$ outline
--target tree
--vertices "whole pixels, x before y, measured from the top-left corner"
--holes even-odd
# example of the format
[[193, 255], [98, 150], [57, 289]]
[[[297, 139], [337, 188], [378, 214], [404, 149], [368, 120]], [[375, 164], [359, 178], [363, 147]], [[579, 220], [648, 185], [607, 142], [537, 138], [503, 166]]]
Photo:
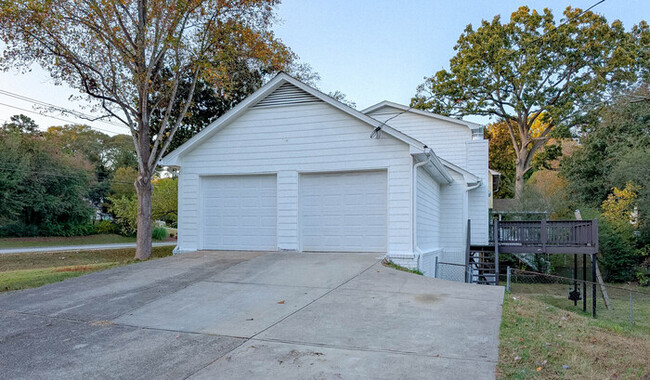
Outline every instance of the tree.
[[90, 232], [92, 209], [87, 201], [89, 188], [93, 178], [93, 166], [81, 155], [63, 151], [61, 147], [39, 133], [33, 133], [38, 129], [34, 122], [34, 128], [11, 128], [0, 132], [0, 225], [0, 235], [19, 236], [84, 234]]
[[112, 198], [132, 197], [136, 196], [135, 188], [133, 185], [137, 177], [137, 170], [131, 167], [122, 167], [116, 169], [114, 173], [112, 178], [110, 188]]
[[650, 178], [645, 182], [638, 182], [644, 177], [640, 175], [646, 171], [648, 160], [643, 158], [643, 152], [650, 150], [650, 106], [648, 101], [637, 101], [646, 97], [650, 98], [650, 87], [646, 83], [629, 92], [620, 94], [614, 103], [601, 108], [595, 112], [589, 124], [585, 124], [580, 134], [580, 147], [570, 156], [563, 159], [561, 165], [561, 172], [569, 181], [568, 186], [573, 198], [583, 204], [598, 208], [610, 193], [613, 187], [623, 188], [628, 181], [634, 181], [650, 192]]
[[[494, 194], [496, 198], [512, 198], [515, 194], [516, 160], [517, 155], [513, 145], [507, 121], [501, 121], [487, 126], [485, 136], [489, 141], [489, 158], [490, 168], [500, 172], [501, 174], [501, 184], [498, 191]], [[526, 180], [532, 176], [534, 171], [542, 169], [549, 169], [557, 170], [552, 165], [559, 166], [558, 158], [563, 155], [563, 142], [570, 137], [569, 131], [559, 128], [552, 130], [551, 136], [558, 138], [550, 139], [546, 145], [534, 153], [531, 163], [531, 169], [526, 174], [524, 178]], [[536, 137], [548, 126], [540, 121], [543, 119], [538, 118], [531, 128], [531, 135]], [[516, 128], [514, 120], [510, 120], [511, 128]], [[515, 135], [516, 140], [519, 141], [518, 136]]]
[[[151, 254], [152, 220], [151, 216], [152, 181], [157, 163], [166, 151], [192, 103], [197, 81], [204, 80], [219, 89], [231, 81], [226, 69], [233, 60], [244, 60], [253, 67], [261, 65], [279, 69], [294, 57], [290, 50], [275, 38], [270, 28], [277, 0], [222, 1], [214, 0], [173, 1], [169, 0], [141, 0], [126, 2], [117, 0], [55, 1], [18, 0], [10, 2], [0, 2], [0, 36], [6, 45], [4, 66], [17, 66], [38, 63], [60, 82], [65, 82], [94, 100], [95, 110], [120, 121], [130, 129], [138, 162], [138, 177], [135, 185], [138, 196], [138, 211], [136, 259], [147, 259]], [[180, 94], [179, 87], [183, 80], [189, 80], [190, 85], [186, 94]], [[158, 112], [163, 116], [154, 129], [151, 116]], [[177, 116], [172, 117], [173, 109], [179, 109]]]
[[10, 121], [3, 124], [0, 130], [9, 133], [13, 132], [16, 133], [31, 133], [33, 134], [38, 132], [38, 127], [34, 120], [22, 114], [17, 115], [10, 116]]
[[[549, 8], [540, 13], [525, 7], [521, 7], [511, 15], [509, 23], [502, 23], [498, 15], [491, 22], [485, 21], [476, 30], [469, 24], [455, 46], [456, 54], [450, 61], [450, 69], [440, 71], [420, 85], [411, 103], [414, 107], [452, 116], [475, 115], [495, 116], [500, 119], [515, 122], [507, 124], [510, 138], [516, 154], [515, 193], [518, 198], [522, 194], [525, 174], [530, 170], [534, 154], [546, 144], [552, 130], [557, 126], [573, 126], [576, 120], [584, 115], [584, 111], [602, 100], [605, 93], [635, 80], [641, 58], [642, 45], [636, 42], [648, 36], [648, 25], [643, 21], [628, 34], [619, 20], [609, 25], [604, 17], [591, 12], [569, 7], [564, 12], [565, 21], [558, 24]], [[549, 123], [537, 136], [532, 136], [532, 127], [540, 118]]]

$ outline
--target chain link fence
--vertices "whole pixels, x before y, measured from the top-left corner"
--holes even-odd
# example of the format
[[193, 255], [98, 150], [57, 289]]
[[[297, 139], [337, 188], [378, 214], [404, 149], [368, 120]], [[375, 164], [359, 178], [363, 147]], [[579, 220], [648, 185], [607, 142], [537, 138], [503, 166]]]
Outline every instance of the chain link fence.
[[593, 302], [593, 285], [596, 284], [596, 317], [605, 320], [621, 324], [628, 324], [650, 331], [650, 287], [642, 287], [635, 284], [605, 284], [605, 291], [588, 276], [586, 280], [522, 270], [508, 268], [505, 276], [501, 275], [502, 284], [506, 284], [506, 290], [513, 295], [519, 295], [538, 299], [545, 303], [568, 311], [592, 314]]
[[463, 264], [444, 262], [437, 261], [436, 266], [435, 277], [441, 279], [453, 281], [465, 282], [466, 274], [466, 266]]

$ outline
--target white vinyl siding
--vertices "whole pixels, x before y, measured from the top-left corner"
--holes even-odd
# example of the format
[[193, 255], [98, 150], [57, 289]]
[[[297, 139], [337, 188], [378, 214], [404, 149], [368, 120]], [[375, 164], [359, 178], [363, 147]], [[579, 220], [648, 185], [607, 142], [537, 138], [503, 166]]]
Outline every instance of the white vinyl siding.
[[300, 223], [302, 251], [373, 252], [386, 252], [387, 228], [387, 171], [372, 171], [370, 172], [354, 172], [300, 175]]
[[466, 209], [467, 196], [466, 187], [462, 175], [454, 172], [450, 172], [455, 181], [448, 185], [441, 187], [441, 215], [440, 236], [441, 245], [444, 249], [443, 257], [443, 261], [457, 263], [464, 263], [466, 236], [467, 213]]
[[432, 149], [436, 155], [464, 168], [467, 164], [465, 143], [471, 140], [472, 136], [471, 130], [465, 126], [446, 121], [412, 113], [403, 113], [396, 117], [394, 116], [403, 111], [390, 107], [382, 107], [368, 115], [380, 121], [384, 121], [392, 117], [388, 124], [394, 128], [422, 142]]
[[198, 177], [210, 175], [277, 174], [278, 234], [278, 250], [300, 250], [298, 234], [298, 173], [376, 170], [387, 170], [388, 234], [388, 252], [412, 253], [411, 185], [412, 163], [408, 145], [386, 134], [379, 139], [370, 138], [372, 128], [361, 121], [325, 103], [308, 103], [299, 105], [255, 108], [250, 109], [217, 133], [206, 139], [180, 159], [182, 187], [195, 190], [185, 192], [181, 195], [179, 224], [180, 250], [198, 249], [192, 245], [198, 235]]
[[416, 212], [417, 218], [416, 222], [417, 234], [416, 233], [418, 246], [424, 253], [435, 249], [440, 248], [440, 185], [421, 167], [417, 169], [417, 207]]
[[276, 194], [277, 190], [276, 175], [248, 175], [246, 176], [209, 176], [201, 178], [201, 191], [202, 205], [201, 209], [202, 219], [201, 229], [202, 241], [201, 249], [227, 250], [276, 250], [277, 214], [277, 203]]
[[477, 140], [466, 143], [468, 160], [467, 165], [467, 170], [481, 178], [481, 186], [468, 192], [468, 203], [469, 217], [472, 223], [471, 230], [472, 240], [472, 244], [479, 245], [483, 245], [488, 244], [488, 230], [489, 216], [488, 212], [489, 204], [489, 176], [487, 163], [489, 159], [488, 150], [489, 145], [487, 140]]

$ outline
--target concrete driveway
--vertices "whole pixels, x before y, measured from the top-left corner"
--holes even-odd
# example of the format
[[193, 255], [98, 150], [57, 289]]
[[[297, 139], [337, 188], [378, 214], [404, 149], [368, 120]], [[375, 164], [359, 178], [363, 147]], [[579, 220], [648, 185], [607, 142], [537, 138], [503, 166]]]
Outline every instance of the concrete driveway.
[[46, 379], [60, 378], [281, 379], [406, 379], [410, 378], [473, 379], [494, 379], [503, 288], [463, 284], [422, 277], [384, 267], [373, 254], [315, 254], [236, 252], [198, 252], [140, 263], [92, 274], [39, 288], [0, 295], [0, 366], [3, 378]]

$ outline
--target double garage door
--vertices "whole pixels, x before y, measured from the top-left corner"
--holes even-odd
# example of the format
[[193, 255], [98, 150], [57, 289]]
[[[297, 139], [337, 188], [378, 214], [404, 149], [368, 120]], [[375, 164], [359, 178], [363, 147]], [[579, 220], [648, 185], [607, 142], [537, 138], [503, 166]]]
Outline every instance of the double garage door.
[[[302, 174], [299, 179], [297, 227], [298, 238], [301, 251], [374, 252], [385, 252], [387, 243], [387, 176], [385, 171], [315, 174]], [[242, 176], [225, 176], [203, 177], [201, 185], [202, 201], [202, 249], [233, 250], [277, 250], [278, 201], [277, 180], [275, 175], [246, 175]]]

